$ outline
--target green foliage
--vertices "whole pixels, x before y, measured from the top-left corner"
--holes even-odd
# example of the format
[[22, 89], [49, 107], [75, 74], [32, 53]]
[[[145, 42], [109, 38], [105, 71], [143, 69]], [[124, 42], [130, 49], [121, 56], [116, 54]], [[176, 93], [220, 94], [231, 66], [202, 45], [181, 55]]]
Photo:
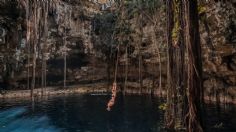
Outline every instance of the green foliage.
[[103, 34], [108, 33], [112, 33], [114, 30], [115, 20], [116, 22], [117, 16], [115, 14], [111, 13], [107, 13], [103, 14], [99, 14], [95, 15], [94, 20], [95, 24], [93, 25], [95, 29], [98, 32], [96, 33]]
[[205, 6], [203, 5], [198, 5], [198, 12], [200, 21], [206, 21], [207, 18], [205, 13], [206, 13], [207, 10]]
[[180, 30], [179, 22], [177, 21], [175, 21], [173, 30], [172, 31], [172, 40], [175, 42], [177, 42], [179, 37], [179, 28]]
[[172, 32], [172, 39], [174, 42], [175, 43], [178, 41], [179, 37], [180, 24], [179, 21], [179, 11], [180, 13], [179, 4], [180, 4], [178, 0], [175, 0], [174, 3], [174, 26]]
[[161, 7], [160, 1], [158, 0], [125, 0], [124, 3], [128, 11], [129, 9], [130, 13], [138, 13], [138, 10], [141, 10], [146, 12], [150, 14], [154, 14], [159, 7]]
[[161, 110], [165, 111], [167, 108], [167, 104], [165, 103], [161, 104], [160, 104], [158, 108]]
[[206, 7], [202, 5], [198, 5], [198, 14], [202, 14], [206, 12]]
[[118, 44], [125, 46], [132, 42], [133, 40], [132, 34], [134, 34], [137, 30], [132, 27], [133, 23], [132, 23], [131, 19], [139, 17], [140, 14], [144, 12], [146, 14], [147, 14], [152, 17], [157, 11], [157, 8], [161, 6], [160, 5], [159, 0], [124, 0], [122, 4], [121, 2], [123, 1], [117, 0], [115, 6], [118, 8], [113, 12], [105, 12], [102, 14], [97, 14], [94, 18], [95, 27], [94, 31], [96, 35], [100, 36], [98, 41], [94, 39], [98, 44], [96, 44], [97, 49], [100, 50], [102, 49], [102, 53], [108, 54], [112, 48], [112, 52], [116, 53], [116, 48]]

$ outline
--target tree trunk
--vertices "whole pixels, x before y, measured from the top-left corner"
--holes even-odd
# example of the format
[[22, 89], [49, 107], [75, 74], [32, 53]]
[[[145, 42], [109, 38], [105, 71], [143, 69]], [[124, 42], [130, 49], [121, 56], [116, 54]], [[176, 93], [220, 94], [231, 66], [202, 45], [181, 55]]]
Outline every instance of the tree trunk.
[[172, 32], [174, 23], [173, 14], [173, 1], [171, 0], [167, 0], [166, 2], [166, 6], [167, 24], [167, 51], [168, 49], [167, 56], [167, 82], [167, 107], [165, 115], [165, 124], [168, 129], [174, 129], [175, 125], [175, 116], [174, 105], [175, 105], [173, 101], [174, 101], [174, 90], [173, 85], [174, 85], [172, 81], [173, 65], [173, 55], [172, 38]]
[[189, 132], [201, 132], [203, 131], [201, 118], [201, 111], [200, 102], [203, 95], [201, 95], [202, 88], [202, 72], [201, 53], [200, 38], [199, 33], [198, 12], [198, 2], [195, 0], [192, 1], [188, 0], [183, 0], [183, 2], [185, 10], [185, 25], [186, 23], [185, 30], [185, 37], [187, 52], [188, 59], [187, 68], [188, 72], [187, 79], [187, 86], [188, 106], [187, 123], [187, 128]]
[[185, 123], [184, 123], [186, 112], [187, 97], [186, 96], [186, 81], [185, 60], [185, 48], [184, 33], [182, 29], [184, 29], [184, 18], [183, 14], [184, 8], [183, 4], [181, 0], [177, 1], [174, 1], [174, 8], [175, 6], [174, 14], [174, 18], [175, 26], [174, 31], [177, 35], [173, 43], [175, 43], [173, 53], [174, 60], [173, 60], [175, 68], [175, 69], [173, 72], [173, 81], [175, 85], [176, 93], [176, 98], [175, 100], [177, 101], [176, 106], [176, 126], [177, 126], [181, 129], [185, 127]]

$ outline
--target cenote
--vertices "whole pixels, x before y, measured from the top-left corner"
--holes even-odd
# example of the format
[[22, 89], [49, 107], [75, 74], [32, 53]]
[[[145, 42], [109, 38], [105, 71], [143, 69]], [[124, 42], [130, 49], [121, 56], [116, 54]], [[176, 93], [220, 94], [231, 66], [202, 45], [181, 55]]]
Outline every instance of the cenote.
[[[115, 104], [111, 111], [106, 111], [106, 104], [110, 97], [106, 95], [95, 95], [87, 94], [85, 95], [70, 95], [35, 99], [34, 104], [32, 101], [14, 100], [15, 99], [1, 101], [0, 106], [1, 106], [0, 113], [0, 132], [164, 132], [167, 130], [163, 129], [164, 111], [159, 108], [164, 99], [148, 96], [133, 95], [123, 96], [119, 95]], [[207, 131], [212, 132], [212, 131], [227, 132], [234, 132], [236, 129], [236, 107], [232, 105], [217, 106], [214, 104], [207, 104], [204, 116], [204, 121], [206, 125]]]
[[0, 0], [0, 132], [169, 132], [236, 132], [236, 4], [236, 0]]

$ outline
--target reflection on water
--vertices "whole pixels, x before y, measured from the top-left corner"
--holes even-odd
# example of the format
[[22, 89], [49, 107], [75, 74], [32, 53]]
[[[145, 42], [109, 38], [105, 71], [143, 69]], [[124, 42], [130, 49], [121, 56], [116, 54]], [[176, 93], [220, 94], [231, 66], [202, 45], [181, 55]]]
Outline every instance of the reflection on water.
[[60, 132], [60, 129], [58, 129], [51, 125], [50, 122], [49, 118], [46, 116], [27, 116], [25, 117], [24, 115], [27, 111], [28, 110], [24, 107], [15, 107], [17, 108], [13, 108], [5, 110], [0, 111], [0, 132]]
[[[54, 97], [37, 100], [33, 103], [29, 101], [21, 101], [17, 100], [5, 101], [0, 101], [0, 132], [165, 132], [162, 128], [163, 124], [163, 114], [164, 112], [158, 109], [161, 99], [159, 98], [152, 98], [149, 96], [130, 96], [124, 97], [118, 96], [117, 101], [111, 112], [106, 111], [106, 104], [109, 99], [109, 95], [102, 95], [98, 96], [92, 95], [70, 95], [72, 96]], [[235, 107], [231, 106], [226, 107], [219, 112], [214, 105], [208, 105], [206, 111], [206, 119], [208, 131], [215, 131], [234, 132], [236, 129], [236, 114]]]

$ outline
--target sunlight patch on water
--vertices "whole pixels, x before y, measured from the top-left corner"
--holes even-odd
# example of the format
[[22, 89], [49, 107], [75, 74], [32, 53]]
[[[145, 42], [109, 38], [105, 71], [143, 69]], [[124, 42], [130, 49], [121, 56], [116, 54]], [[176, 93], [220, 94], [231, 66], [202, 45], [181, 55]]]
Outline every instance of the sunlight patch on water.
[[28, 117], [30, 116], [24, 117], [24, 115], [27, 111], [27, 108], [23, 107], [16, 107], [18, 108], [13, 108], [1, 111], [0, 112], [0, 132], [61, 132], [62, 130], [53, 126], [50, 122], [50, 119], [46, 116], [45, 115], [41, 116], [36, 116]]

